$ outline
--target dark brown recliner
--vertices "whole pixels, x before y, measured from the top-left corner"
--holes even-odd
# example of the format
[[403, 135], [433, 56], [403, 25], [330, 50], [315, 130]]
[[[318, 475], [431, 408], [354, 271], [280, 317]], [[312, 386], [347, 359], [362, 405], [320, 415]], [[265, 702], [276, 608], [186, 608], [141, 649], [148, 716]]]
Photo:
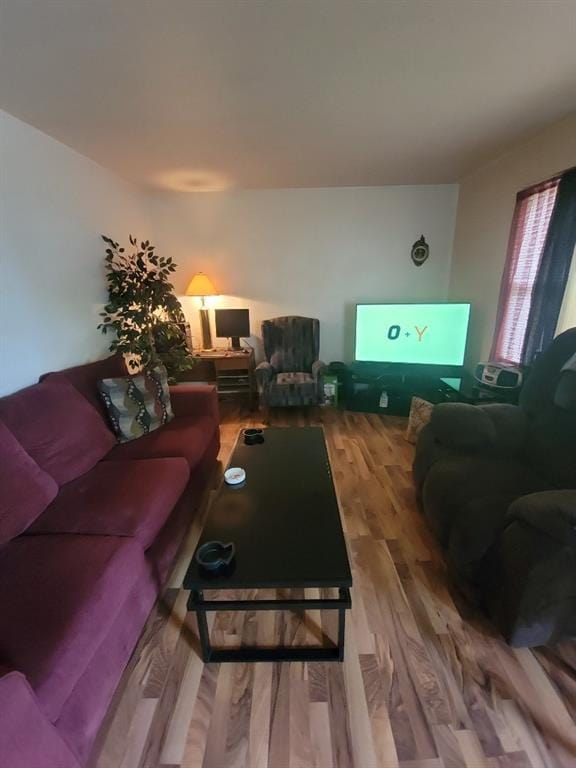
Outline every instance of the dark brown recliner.
[[494, 404], [476, 406], [464, 404], [441, 404], [434, 407], [431, 420], [419, 436], [413, 470], [422, 510], [445, 550], [450, 569], [474, 590], [510, 645], [524, 647], [544, 644], [566, 637], [576, 637], [576, 327], [560, 334], [537, 360], [521, 394], [520, 405]]

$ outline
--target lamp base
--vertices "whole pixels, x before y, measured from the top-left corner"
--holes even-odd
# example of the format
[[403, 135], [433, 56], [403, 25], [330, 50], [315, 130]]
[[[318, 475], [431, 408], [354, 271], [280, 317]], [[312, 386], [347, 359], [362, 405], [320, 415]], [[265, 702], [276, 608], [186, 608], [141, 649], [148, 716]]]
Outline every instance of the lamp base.
[[200, 311], [201, 328], [202, 336], [202, 344], [203, 350], [211, 350], [213, 345], [212, 344], [212, 340], [210, 324], [209, 311], [207, 308], [202, 308], [198, 311]]

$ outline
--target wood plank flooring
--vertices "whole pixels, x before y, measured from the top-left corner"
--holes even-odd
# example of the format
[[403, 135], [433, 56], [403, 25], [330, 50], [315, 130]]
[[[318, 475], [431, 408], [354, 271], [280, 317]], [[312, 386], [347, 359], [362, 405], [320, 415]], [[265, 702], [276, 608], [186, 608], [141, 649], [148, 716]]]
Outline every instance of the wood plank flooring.
[[[290, 410], [272, 415], [273, 426], [324, 424], [353, 570], [353, 608], [347, 622], [345, 663], [235, 664], [203, 665], [199, 658], [195, 617], [186, 615], [187, 593], [181, 589], [182, 577], [193, 553], [211, 493], [207, 494], [203, 515], [196, 519], [162, 601], [150, 619], [113, 703], [93, 761], [94, 768], [405, 768], [576, 768], [576, 645], [570, 644], [551, 649], [512, 650], [448, 581], [438, 549], [415, 506], [410, 470], [413, 450], [404, 439], [405, 419], [320, 409], [312, 414]], [[335, 630], [329, 613], [304, 617], [287, 614], [217, 614], [211, 617], [214, 642], [231, 645], [282, 636], [285, 641], [314, 642]], [[257, 416], [232, 405], [222, 409], [222, 460], [225, 464], [240, 427], [259, 424]]]

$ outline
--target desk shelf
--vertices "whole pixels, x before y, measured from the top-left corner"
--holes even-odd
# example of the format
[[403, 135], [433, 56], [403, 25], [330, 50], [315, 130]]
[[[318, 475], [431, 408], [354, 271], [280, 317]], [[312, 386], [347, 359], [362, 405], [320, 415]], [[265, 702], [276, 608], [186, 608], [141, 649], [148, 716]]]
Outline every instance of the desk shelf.
[[257, 389], [256, 385], [254, 352], [237, 352], [226, 350], [218, 352], [195, 352], [195, 366], [189, 371], [179, 377], [179, 381], [205, 381], [216, 385], [219, 397], [236, 399], [247, 398], [252, 406], [256, 404]]

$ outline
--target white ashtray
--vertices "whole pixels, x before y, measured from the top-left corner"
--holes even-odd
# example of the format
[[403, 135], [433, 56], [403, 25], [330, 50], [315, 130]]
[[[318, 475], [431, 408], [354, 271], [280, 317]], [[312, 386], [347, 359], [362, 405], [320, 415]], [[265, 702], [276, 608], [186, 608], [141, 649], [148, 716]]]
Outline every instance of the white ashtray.
[[236, 485], [244, 482], [246, 478], [246, 474], [245, 470], [239, 467], [232, 467], [225, 471], [224, 476], [225, 482], [230, 485]]

